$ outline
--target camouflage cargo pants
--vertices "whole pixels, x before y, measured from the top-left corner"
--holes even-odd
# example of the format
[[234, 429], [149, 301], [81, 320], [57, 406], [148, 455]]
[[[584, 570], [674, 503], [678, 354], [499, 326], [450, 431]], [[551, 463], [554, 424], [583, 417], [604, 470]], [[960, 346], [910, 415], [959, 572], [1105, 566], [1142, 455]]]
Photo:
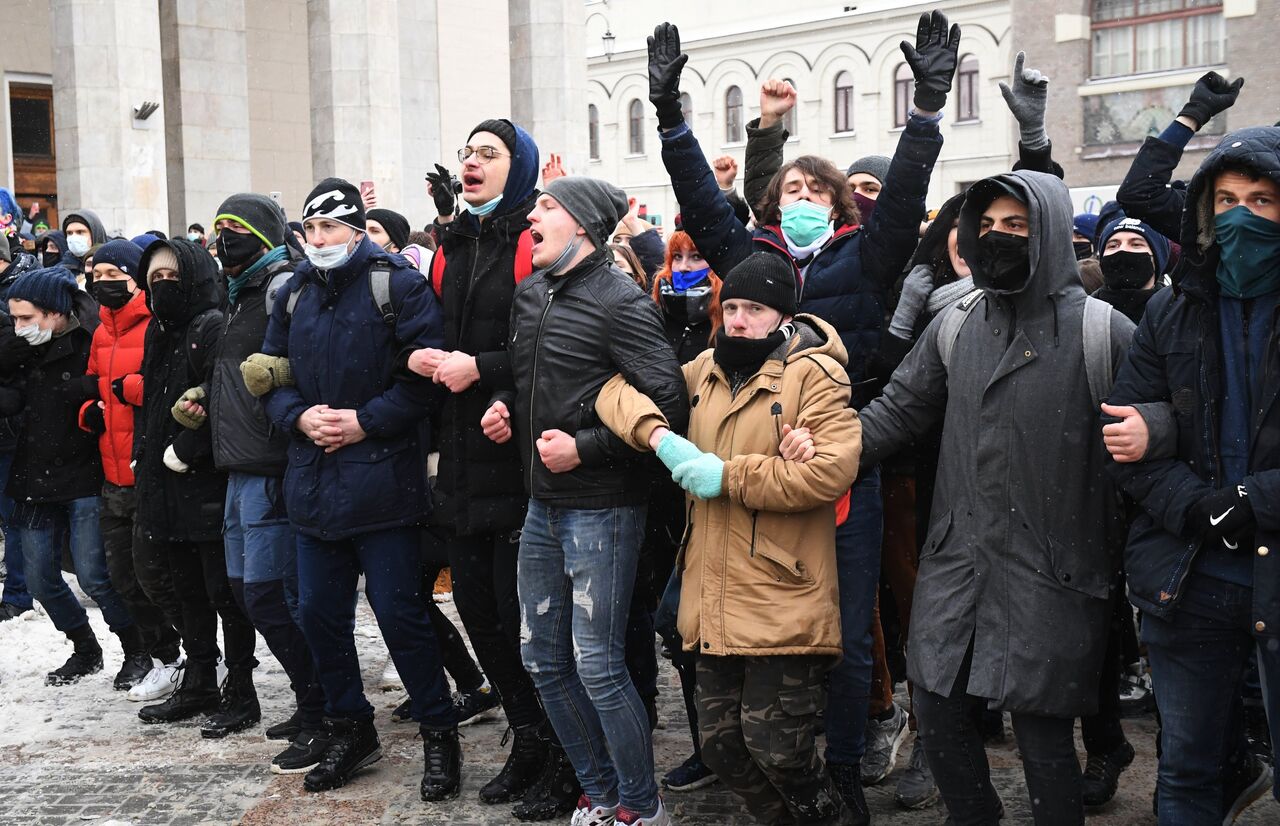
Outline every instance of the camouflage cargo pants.
[[815, 727], [818, 713], [826, 704], [825, 676], [835, 658], [818, 656], [702, 656], [698, 658], [696, 704], [704, 761], [731, 790], [740, 796], [759, 822], [769, 824], [794, 823], [812, 824], [834, 822], [840, 813], [838, 799], [815, 745]]

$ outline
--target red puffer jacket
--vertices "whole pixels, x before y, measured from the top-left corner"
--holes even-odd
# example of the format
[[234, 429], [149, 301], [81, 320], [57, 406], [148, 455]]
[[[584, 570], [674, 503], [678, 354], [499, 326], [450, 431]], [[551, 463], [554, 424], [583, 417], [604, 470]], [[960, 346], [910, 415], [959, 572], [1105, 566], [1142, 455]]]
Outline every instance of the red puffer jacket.
[[[105, 479], [112, 484], [124, 487], [134, 486], [134, 474], [131, 468], [135, 408], [141, 406], [143, 385], [141, 373], [144, 337], [151, 316], [143, 292], [138, 292], [131, 301], [118, 311], [103, 306], [100, 310], [101, 324], [94, 333], [86, 374], [97, 378], [99, 397], [105, 404], [104, 415], [106, 431], [98, 438]], [[84, 409], [99, 402], [92, 400], [81, 408], [80, 425], [85, 431]], [[113, 390], [113, 381], [121, 379], [118, 392]]]

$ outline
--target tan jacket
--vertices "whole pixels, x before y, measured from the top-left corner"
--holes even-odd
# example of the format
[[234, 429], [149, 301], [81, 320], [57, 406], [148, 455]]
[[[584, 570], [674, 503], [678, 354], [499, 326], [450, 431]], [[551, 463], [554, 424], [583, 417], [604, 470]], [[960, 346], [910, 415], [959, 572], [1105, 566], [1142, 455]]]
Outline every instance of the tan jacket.
[[[690, 519], [678, 565], [684, 566], [678, 627], [686, 649], [712, 655], [841, 655], [841, 641], [835, 551], [835, 501], [850, 487], [856, 475], [861, 447], [860, 423], [850, 406], [845, 350], [832, 326], [814, 316], [802, 315], [795, 318], [797, 331], [735, 395], [710, 349], [683, 367], [692, 407], [688, 437], [696, 446], [725, 460], [723, 495], [709, 502], [689, 497]], [[665, 423], [655, 405], [617, 376], [600, 391], [596, 407], [600, 420], [634, 448], [647, 451], [652, 430]], [[806, 464], [785, 461], [777, 454], [784, 424], [811, 429], [817, 455]]]

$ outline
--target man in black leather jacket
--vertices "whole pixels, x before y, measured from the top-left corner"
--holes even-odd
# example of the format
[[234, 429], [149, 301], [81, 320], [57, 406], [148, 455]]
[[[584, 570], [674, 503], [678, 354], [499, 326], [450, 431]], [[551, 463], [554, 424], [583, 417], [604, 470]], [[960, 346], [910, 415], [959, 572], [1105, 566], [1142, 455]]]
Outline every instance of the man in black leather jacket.
[[509, 353], [515, 392], [499, 395], [481, 420], [486, 435], [501, 443], [517, 432], [530, 500], [521, 540], [518, 585], [522, 617], [520, 634], [523, 659], [585, 792], [585, 811], [596, 817], [614, 816], [656, 826], [669, 822], [658, 795], [647, 715], [623, 664], [624, 633], [644, 524], [647, 476], [636, 471], [640, 457], [600, 423], [595, 413], [595, 399], [604, 382], [620, 372], [671, 417], [673, 430], [684, 431], [689, 410], [682, 374], [654, 304], [633, 281], [615, 267], [605, 239], [628, 208], [625, 194], [606, 182], [579, 177], [552, 180], [529, 216], [535, 274], [518, 285], [513, 301]]

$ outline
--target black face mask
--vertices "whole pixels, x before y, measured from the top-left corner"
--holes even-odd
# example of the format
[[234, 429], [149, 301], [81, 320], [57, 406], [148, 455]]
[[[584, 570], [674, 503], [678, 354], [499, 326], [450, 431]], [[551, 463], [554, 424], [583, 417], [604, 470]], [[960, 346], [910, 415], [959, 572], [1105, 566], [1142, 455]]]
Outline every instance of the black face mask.
[[186, 309], [186, 302], [182, 285], [180, 281], [167, 279], [153, 281], [150, 291], [151, 309], [156, 318], [163, 324], [170, 326], [182, 323], [185, 319]]
[[1113, 290], [1132, 290], [1144, 288], [1154, 276], [1154, 264], [1150, 253], [1134, 251], [1118, 251], [1101, 256], [1100, 262], [1104, 283]]
[[46, 247], [46, 251], [42, 253], [41, 260], [43, 267], [47, 268], [55, 266], [61, 261], [61, 252]]
[[1075, 253], [1076, 261], [1087, 259], [1093, 255], [1093, 246], [1091, 242], [1087, 241], [1073, 241], [1073, 246]]
[[1015, 293], [1024, 288], [1030, 277], [1029, 238], [995, 230], [991, 230], [978, 239], [977, 245], [981, 264], [977, 266], [970, 262], [975, 286], [999, 293]]
[[132, 298], [128, 288], [128, 282], [120, 280], [107, 281], [99, 280], [92, 283], [92, 293], [94, 297], [101, 305], [113, 310], [118, 310], [124, 307]]
[[261, 240], [251, 233], [239, 233], [226, 228], [218, 233], [217, 248], [217, 257], [225, 268], [233, 269], [247, 264], [263, 247]]

